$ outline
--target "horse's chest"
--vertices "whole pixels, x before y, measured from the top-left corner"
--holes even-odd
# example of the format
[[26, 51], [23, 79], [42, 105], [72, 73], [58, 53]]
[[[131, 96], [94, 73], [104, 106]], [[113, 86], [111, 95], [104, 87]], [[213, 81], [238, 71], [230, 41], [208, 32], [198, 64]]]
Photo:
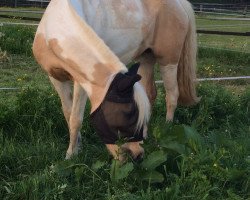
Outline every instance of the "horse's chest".
[[142, 8], [141, 1], [137, 0], [114, 0], [104, 1], [100, 0], [92, 1], [86, 1], [82, 5], [80, 10], [76, 3], [77, 0], [71, 0], [72, 4], [76, 11], [94, 30], [104, 41], [119, 58], [125, 63], [129, 62], [135, 55], [143, 39], [144, 13]]

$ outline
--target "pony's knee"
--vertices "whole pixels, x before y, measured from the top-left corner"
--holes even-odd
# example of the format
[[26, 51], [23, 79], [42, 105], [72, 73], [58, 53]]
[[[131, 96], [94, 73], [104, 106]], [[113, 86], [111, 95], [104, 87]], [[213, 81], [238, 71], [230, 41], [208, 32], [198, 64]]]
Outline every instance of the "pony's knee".
[[70, 120], [71, 111], [71, 107], [69, 107], [63, 106], [62, 108], [64, 116], [67, 122], [68, 124]]
[[161, 66], [160, 69], [161, 75], [164, 82], [165, 87], [170, 87], [175, 86], [176, 83], [177, 85], [177, 72], [178, 64], [169, 64], [165, 66]]
[[72, 116], [71, 114], [70, 119], [70, 125], [69, 129], [70, 127], [70, 132], [75, 135], [77, 134], [80, 129], [82, 125], [82, 120], [81, 116], [74, 116], [74, 115]]

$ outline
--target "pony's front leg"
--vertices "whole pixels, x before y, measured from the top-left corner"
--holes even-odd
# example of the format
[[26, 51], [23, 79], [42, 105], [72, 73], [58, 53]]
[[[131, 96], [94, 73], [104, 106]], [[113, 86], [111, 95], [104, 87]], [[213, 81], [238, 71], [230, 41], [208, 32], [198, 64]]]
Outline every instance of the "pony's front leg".
[[160, 69], [166, 92], [166, 101], [167, 109], [166, 120], [169, 121], [173, 121], [174, 115], [175, 110], [177, 106], [177, 103], [179, 95], [179, 91], [177, 79], [177, 70], [178, 64], [169, 64], [166, 66], [161, 66]]
[[87, 94], [86, 93], [80, 85], [79, 83], [75, 82], [74, 85], [73, 102], [69, 123], [70, 141], [68, 149], [66, 155], [66, 159], [72, 158], [70, 157], [73, 155], [79, 154], [78, 153], [78, 152], [81, 146], [81, 135], [80, 130], [82, 126], [83, 117], [86, 103], [87, 98]]
[[80, 130], [83, 117], [83, 114], [85, 107], [87, 97], [84, 91], [78, 83], [74, 83], [74, 89], [73, 100], [72, 97], [72, 85], [71, 81], [62, 82], [57, 80], [52, 77], [49, 77], [51, 82], [54, 86], [61, 100], [62, 108], [64, 115], [68, 125], [70, 136], [70, 142], [66, 155], [66, 159], [69, 159], [73, 154], [77, 154], [81, 143], [80, 138], [81, 140], [81, 137]]
[[72, 107], [72, 100], [71, 85], [71, 81], [62, 82], [57, 80], [50, 76], [49, 75], [50, 80], [58, 94], [60, 98], [62, 106], [63, 113], [69, 127], [69, 123]]

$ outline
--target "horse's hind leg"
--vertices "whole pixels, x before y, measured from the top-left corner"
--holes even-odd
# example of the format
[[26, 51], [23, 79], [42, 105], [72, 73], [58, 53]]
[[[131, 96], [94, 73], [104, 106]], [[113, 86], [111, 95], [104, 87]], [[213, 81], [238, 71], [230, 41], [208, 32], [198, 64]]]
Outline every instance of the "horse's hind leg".
[[177, 79], [177, 70], [178, 64], [170, 64], [166, 66], [161, 66], [160, 69], [162, 77], [164, 84], [165, 89], [167, 94], [166, 95], [167, 114], [166, 117], [167, 121], [172, 121], [174, 117], [174, 113], [177, 106], [177, 102], [179, 95], [179, 91]]
[[156, 59], [151, 51], [145, 51], [138, 59], [138, 60], [140, 63], [140, 67], [138, 72], [142, 77], [141, 81], [140, 82], [143, 86], [146, 92], [152, 107], [157, 95], [157, 92], [154, 80], [154, 64], [156, 63]]
[[173, 120], [174, 114], [179, 96], [180, 92], [178, 82], [178, 78], [179, 62], [182, 55], [183, 46], [185, 41], [188, 30], [189, 18], [185, 11], [181, 5], [175, 1], [167, 0], [167, 3], [163, 5], [158, 17], [158, 26], [155, 32], [156, 33], [155, 40], [154, 48], [153, 50], [157, 58], [157, 61], [160, 65], [161, 74], [166, 92], [166, 97], [167, 113], [166, 118], [169, 122]]

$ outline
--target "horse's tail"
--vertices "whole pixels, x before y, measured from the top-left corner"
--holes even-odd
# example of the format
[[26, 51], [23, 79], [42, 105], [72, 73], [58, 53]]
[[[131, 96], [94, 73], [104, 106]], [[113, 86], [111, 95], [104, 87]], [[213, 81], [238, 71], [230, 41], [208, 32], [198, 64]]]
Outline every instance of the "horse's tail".
[[181, 0], [181, 2], [189, 18], [189, 25], [188, 30], [182, 51], [178, 66], [178, 73], [177, 77], [179, 90], [179, 96], [178, 103], [182, 104], [183, 105], [192, 105], [198, 102], [200, 98], [197, 97], [196, 92], [195, 84], [196, 78], [196, 58], [197, 50], [196, 29], [194, 12], [189, 2], [185, 0]]

